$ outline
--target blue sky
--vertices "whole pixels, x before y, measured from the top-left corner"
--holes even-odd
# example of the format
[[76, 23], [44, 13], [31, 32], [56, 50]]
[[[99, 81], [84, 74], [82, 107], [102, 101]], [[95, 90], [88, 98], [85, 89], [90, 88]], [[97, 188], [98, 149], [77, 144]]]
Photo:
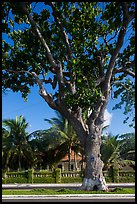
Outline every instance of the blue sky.
[[[39, 89], [36, 85], [35, 87], [31, 89], [31, 92], [28, 97], [28, 102], [24, 102], [23, 98], [21, 97], [21, 93], [14, 93], [11, 91], [6, 93], [8, 94], [2, 94], [2, 119], [13, 119], [17, 116], [23, 115], [26, 119], [29, 124], [27, 131], [30, 133], [36, 130], [45, 129], [47, 129], [51, 126], [47, 123], [49, 122], [44, 121], [45, 118], [49, 119], [53, 117], [56, 117], [55, 111], [50, 108], [44, 100], [38, 93]], [[111, 132], [114, 135], [133, 132], [135, 131], [134, 128], [129, 127], [128, 124], [123, 124], [123, 121], [125, 117], [123, 113], [123, 110], [120, 109], [112, 111], [112, 107], [114, 106], [115, 102], [116, 101], [111, 100], [110, 101], [107, 108], [108, 113], [106, 114], [107, 120], [110, 124], [109, 129], [108, 127], [107, 132]]]

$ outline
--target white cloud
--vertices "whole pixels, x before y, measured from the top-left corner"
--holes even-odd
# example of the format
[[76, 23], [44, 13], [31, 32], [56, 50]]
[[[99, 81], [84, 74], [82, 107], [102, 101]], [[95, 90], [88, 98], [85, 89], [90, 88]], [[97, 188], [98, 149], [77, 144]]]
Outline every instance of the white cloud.
[[110, 125], [112, 118], [112, 113], [109, 113], [107, 109], [106, 109], [104, 114], [104, 118], [105, 122], [103, 123], [103, 127]]

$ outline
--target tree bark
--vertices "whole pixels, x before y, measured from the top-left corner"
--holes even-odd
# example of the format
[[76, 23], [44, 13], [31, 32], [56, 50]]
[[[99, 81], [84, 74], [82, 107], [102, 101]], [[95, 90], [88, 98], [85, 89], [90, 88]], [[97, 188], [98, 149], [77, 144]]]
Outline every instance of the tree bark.
[[82, 185], [80, 189], [89, 190], [102, 190], [107, 191], [108, 189], [107, 185], [106, 184], [105, 179], [103, 175], [102, 170], [104, 165], [102, 160], [101, 159], [100, 149], [101, 143], [101, 132], [102, 128], [99, 126], [94, 126], [96, 127], [92, 127], [90, 132], [87, 136], [87, 139], [85, 145], [86, 166], [84, 177]]

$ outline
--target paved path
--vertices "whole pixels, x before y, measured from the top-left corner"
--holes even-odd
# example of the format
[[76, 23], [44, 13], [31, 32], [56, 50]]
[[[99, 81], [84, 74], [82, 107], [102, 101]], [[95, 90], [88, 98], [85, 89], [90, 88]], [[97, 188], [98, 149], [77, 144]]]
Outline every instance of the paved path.
[[3, 195], [2, 198], [2, 202], [110, 202], [108, 203], [115, 202], [135, 202], [135, 195], [133, 194], [69, 194], [65, 195]]
[[[49, 188], [53, 189], [62, 188], [68, 188], [75, 189], [81, 186], [83, 184], [79, 183], [70, 183], [66, 184], [68, 183], [64, 184], [66, 183], [56, 184], [31, 184], [25, 183], [27, 184], [21, 184], [17, 183], [15, 184], [2, 184], [2, 189], [26, 189], [41, 188]], [[123, 189], [123, 187], [127, 188], [131, 188], [135, 187], [135, 183], [109, 183], [107, 184], [109, 188], [122, 187]]]

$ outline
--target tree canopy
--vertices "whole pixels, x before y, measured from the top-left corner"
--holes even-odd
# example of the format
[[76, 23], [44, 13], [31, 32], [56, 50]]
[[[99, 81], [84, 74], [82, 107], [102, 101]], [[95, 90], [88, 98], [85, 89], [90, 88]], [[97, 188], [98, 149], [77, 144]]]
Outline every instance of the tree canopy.
[[[26, 99], [32, 85], [38, 84], [40, 90], [40, 94], [49, 105], [52, 108], [60, 112], [60, 105], [66, 108], [78, 113], [77, 109], [82, 109], [82, 112], [88, 109], [92, 109], [92, 114], [100, 102], [105, 106], [105, 101], [108, 101], [109, 96], [116, 98], [121, 97], [120, 102], [113, 108], [120, 108], [124, 104], [125, 106], [126, 122], [129, 117], [129, 113], [134, 109], [134, 94], [135, 86], [134, 82], [135, 70], [135, 4], [134, 2], [35, 2], [31, 3], [25, 2], [3, 2], [2, 7], [2, 30], [3, 34], [2, 47], [2, 84], [3, 90], [10, 89], [16, 92], [20, 91], [25, 99]], [[53, 89], [53, 93], [48, 93], [46, 84], [50, 84]]]

